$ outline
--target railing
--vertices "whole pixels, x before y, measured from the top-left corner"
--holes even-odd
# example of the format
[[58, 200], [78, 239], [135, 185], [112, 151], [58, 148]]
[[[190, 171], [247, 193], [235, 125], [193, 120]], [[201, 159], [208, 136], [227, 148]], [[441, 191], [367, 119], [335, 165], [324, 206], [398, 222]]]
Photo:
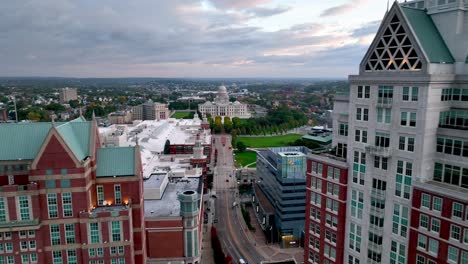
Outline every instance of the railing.
[[336, 93], [334, 97], [335, 102], [336, 101], [340, 101], [349, 102], [349, 100], [350, 94], [348, 93]]
[[375, 216], [382, 218], [386, 217], [385, 216], [385, 209], [380, 208], [371, 206], [370, 213]]
[[375, 225], [371, 224], [369, 226], [369, 231], [375, 234], [376, 235], [383, 236], [384, 227], [379, 227]]
[[365, 147], [366, 151], [367, 152], [371, 155], [385, 157], [390, 157], [392, 154], [392, 148], [388, 147], [373, 146], [369, 145]]
[[373, 189], [372, 191], [371, 189], [371, 196], [378, 199], [385, 200], [386, 196], [386, 191]]
[[6, 228], [4, 227], [10, 228], [15, 227], [30, 226], [39, 225], [39, 219], [34, 219], [32, 220], [21, 220], [11, 221], [3, 223], [0, 223], [0, 228]]
[[369, 241], [368, 245], [368, 249], [369, 249], [377, 253], [381, 253], [382, 251], [382, 245], [379, 245], [371, 241]]

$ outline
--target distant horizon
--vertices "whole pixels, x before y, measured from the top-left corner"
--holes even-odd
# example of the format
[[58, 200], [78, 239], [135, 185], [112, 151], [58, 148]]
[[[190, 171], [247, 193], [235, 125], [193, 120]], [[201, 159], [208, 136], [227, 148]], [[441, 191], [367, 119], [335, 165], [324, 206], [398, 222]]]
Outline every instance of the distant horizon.
[[287, 79], [298, 80], [347, 80], [347, 77], [147, 77], [149, 76], [141, 77], [80, 77], [58, 76], [1, 76], [0, 74], [0, 79], [191, 79], [198, 80], [196, 79], [211, 80], [243, 80], [241, 79], [250, 80], [289, 80]]

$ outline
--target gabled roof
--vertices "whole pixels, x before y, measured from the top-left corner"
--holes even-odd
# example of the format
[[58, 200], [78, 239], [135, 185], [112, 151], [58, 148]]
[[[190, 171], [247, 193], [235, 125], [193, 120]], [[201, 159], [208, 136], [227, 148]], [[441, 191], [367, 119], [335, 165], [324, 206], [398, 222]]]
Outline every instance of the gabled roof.
[[415, 33], [417, 38], [428, 58], [430, 62], [435, 63], [454, 63], [455, 61], [445, 42], [442, 38], [440, 33], [434, 23], [431, 17], [427, 14], [425, 10], [418, 9], [406, 7], [401, 7], [410, 25]]
[[52, 126], [52, 123], [2, 123], [0, 126], [0, 160], [32, 160], [35, 158]]
[[135, 147], [109, 147], [107, 148], [99, 148], [97, 155], [97, 166], [96, 177], [127, 176], [135, 175]]
[[[4, 123], [0, 124], [0, 160], [34, 160], [45, 140], [53, 124], [49, 122], [35, 122], [31, 123]], [[55, 124], [56, 128], [60, 135], [73, 152], [78, 160], [82, 160], [89, 155], [89, 150], [91, 134], [91, 122], [83, 119], [85, 118], [79, 118], [65, 123], [60, 122]]]
[[57, 126], [57, 130], [78, 159], [78, 160], [82, 160], [86, 158], [89, 154], [89, 150], [91, 134], [91, 122], [84, 121], [79, 118], [70, 122]]

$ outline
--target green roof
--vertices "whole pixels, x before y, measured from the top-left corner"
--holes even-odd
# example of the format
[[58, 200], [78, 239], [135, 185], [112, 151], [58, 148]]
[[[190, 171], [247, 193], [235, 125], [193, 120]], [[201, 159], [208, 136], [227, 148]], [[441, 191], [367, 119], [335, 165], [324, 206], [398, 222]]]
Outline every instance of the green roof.
[[2, 123], [0, 126], [0, 160], [17, 160], [21, 159], [26, 160], [33, 160], [36, 156], [40, 149], [40, 148], [52, 125], [51, 123]]
[[135, 174], [135, 147], [111, 147], [107, 148], [99, 148], [97, 155], [97, 170], [96, 175], [97, 177], [116, 176], [129, 176]]
[[455, 61], [440, 34], [431, 17], [427, 14], [425, 10], [415, 9], [414, 8], [402, 7], [402, 9], [404, 12], [410, 25], [415, 33], [417, 38], [431, 63], [454, 63]]
[[73, 120], [73, 121], [57, 126], [58, 131], [77, 158], [78, 160], [82, 160], [89, 156], [89, 151], [91, 132], [91, 122], [82, 121], [77, 121], [78, 119]]

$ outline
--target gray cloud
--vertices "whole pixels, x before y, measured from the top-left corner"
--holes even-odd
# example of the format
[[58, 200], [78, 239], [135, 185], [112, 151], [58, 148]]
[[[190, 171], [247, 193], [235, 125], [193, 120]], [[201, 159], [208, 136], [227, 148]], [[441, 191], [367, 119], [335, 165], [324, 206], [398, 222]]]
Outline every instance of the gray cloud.
[[225, 9], [239, 9], [255, 7], [264, 4], [271, 2], [271, 0], [210, 0], [213, 4], [215, 6], [218, 8]]
[[276, 15], [284, 13], [290, 10], [292, 8], [288, 7], [280, 7], [272, 8], [258, 7], [254, 7], [256, 8], [251, 8], [246, 10], [246, 12], [254, 16], [259, 17], [267, 17]]
[[[288, 11], [284, 8], [259, 8], [254, 5], [265, 1], [245, 1], [241, 6], [246, 8], [239, 12], [226, 12], [222, 10], [205, 10], [201, 8], [198, 0], [140, 0], [136, 1], [116, 0], [86, 1], [62, 0], [28, 1], [8, 1], [2, 4], [0, 11], [0, 75], [122, 76], [187, 76], [193, 75], [206, 76], [212, 74], [231, 76], [235, 74], [248, 76], [257, 75], [268, 76], [272, 72], [284, 70], [283, 76], [292, 73], [283, 65], [301, 64], [306, 65], [309, 72], [319, 64], [310, 63], [318, 58], [316, 54], [306, 54], [295, 56], [274, 55], [273, 51], [304, 46], [317, 46], [332, 42], [339, 43], [344, 36], [340, 34], [332, 35], [315, 35], [324, 25], [309, 23], [296, 25], [289, 28], [273, 32], [266, 32], [259, 28], [246, 25], [253, 15], [245, 16], [243, 12], [255, 13], [256, 17], [273, 15]], [[356, 49], [353, 54], [342, 52], [343, 60], [351, 60], [358, 64], [357, 56], [362, 56], [363, 52]], [[367, 24], [361, 29], [356, 29], [351, 37], [359, 37], [360, 32], [367, 30]], [[338, 51], [328, 54], [330, 59]], [[218, 3], [238, 2], [225, 0]], [[330, 62], [339, 65], [339, 61], [332, 60]]]
[[376, 33], [380, 25], [380, 21], [371, 21], [363, 26], [363, 27], [355, 29], [352, 33], [352, 36], [355, 37], [361, 37]]
[[351, 2], [340, 5], [329, 8], [323, 11], [321, 14], [322, 17], [331, 16], [336, 16], [341, 15], [345, 13], [347, 13], [355, 9], [361, 5], [362, 4], [368, 1], [369, 0], [351, 0], [349, 1]]

